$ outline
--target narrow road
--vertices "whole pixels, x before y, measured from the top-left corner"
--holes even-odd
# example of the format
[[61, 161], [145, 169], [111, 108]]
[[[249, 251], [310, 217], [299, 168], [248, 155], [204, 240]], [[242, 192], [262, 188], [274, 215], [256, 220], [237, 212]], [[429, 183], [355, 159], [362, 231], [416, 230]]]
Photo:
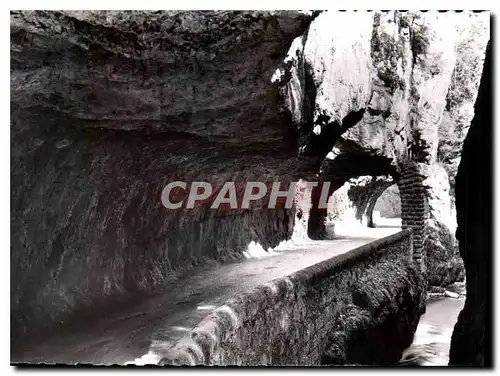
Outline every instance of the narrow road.
[[105, 316], [94, 322], [82, 324], [78, 329], [72, 328], [65, 330], [63, 326], [53, 336], [49, 336], [40, 343], [27, 344], [11, 355], [11, 362], [48, 363], [65, 363], [122, 364], [131, 363], [135, 364], [156, 363], [159, 359], [158, 353], [169, 347], [185, 333], [195, 326], [215, 308], [236, 295], [279, 277], [282, 277], [400, 230], [399, 228], [363, 228], [362, 232], [356, 229], [357, 236], [340, 234], [334, 240], [322, 241], [309, 241], [293, 249], [272, 252], [269, 256], [261, 258], [252, 258], [222, 265], [212, 265], [198, 270], [180, 280], [166, 284], [148, 295], [141, 303], [132, 305], [117, 313]]

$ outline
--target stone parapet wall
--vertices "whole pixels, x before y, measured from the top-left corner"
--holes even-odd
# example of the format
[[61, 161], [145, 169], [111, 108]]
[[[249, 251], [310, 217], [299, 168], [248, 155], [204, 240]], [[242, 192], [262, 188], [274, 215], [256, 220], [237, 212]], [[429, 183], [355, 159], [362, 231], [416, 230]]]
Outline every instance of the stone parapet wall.
[[[161, 364], [192, 365], [316, 365], [325, 363], [325, 354], [329, 353], [331, 358], [331, 348], [340, 345], [342, 354], [332, 361], [338, 363], [356, 361], [356, 355], [350, 349], [360, 348], [354, 344], [359, 332], [370, 333], [370, 329], [379, 327], [413, 305], [413, 311], [418, 312], [421, 305], [422, 292], [420, 275], [413, 266], [412, 230], [408, 229], [360, 247], [256, 288], [231, 300], [216, 309], [191, 331], [164, 354]], [[392, 354], [394, 345], [379, 338], [363, 338], [365, 344], [375, 340], [379, 349], [385, 349]], [[411, 322], [410, 327], [404, 330], [412, 336], [420, 313], [416, 313], [404, 322]], [[412, 342], [410, 337], [407, 341], [403, 346], [407, 346]]]

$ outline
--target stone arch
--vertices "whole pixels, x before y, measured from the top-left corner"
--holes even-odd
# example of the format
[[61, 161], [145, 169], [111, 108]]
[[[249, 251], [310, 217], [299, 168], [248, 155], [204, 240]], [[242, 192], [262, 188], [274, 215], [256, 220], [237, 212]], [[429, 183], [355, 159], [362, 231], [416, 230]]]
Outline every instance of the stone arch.
[[371, 176], [375, 177], [390, 176], [387, 180], [375, 185], [368, 190], [364, 197], [359, 199], [355, 204], [358, 209], [358, 215], [368, 215], [368, 225], [373, 226], [373, 208], [381, 194], [390, 186], [396, 183], [399, 190], [401, 202], [401, 213], [402, 229], [412, 228], [413, 232], [413, 260], [418, 264], [421, 271], [425, 273], [425, 267], [426, 257], [424, 247], [426, 236], [426, 222], [428, 215], [428, 206], [425, 194], [425, 188], [423, 182], [425, 177], [421, 172], [418, 165], [413, 162], [403, 166], [400, 172], [396, 170], [394, 166], [388, 158], [373, 156], [367, 154], [350, 152], [337, 155], [333, 160], [324, 160], [318, 186], [312, 189], [311, 196], [311, 209], [308, 221], [308, 235], [313, 239], [323, 239], [327, 237], [325, 225], [327, 214], [327, 209], [318, 208], [321, 192], [324, 184], [328, 181], [330, 185], [328, 193], [328, 198], [346, 182], [352, 178], [362, 176]]
[[[308, 234], [311, 239], [323, 239], [329, 236], [326, 233], [325, 222], [327, 215], [327, 208], [319, 208], [319, 204], [324, 184], [329, 182], [328, 198], [346, 182], [352, 178], [363, 176], [392, 176], [392, 182], [399, 176], [394, 166], [389, 158], [375, 156], [360, 152], [346, 152], [336, 156], [334, 159], [325, 159], [321, 168], [319, 184], [311, 190], [311, 208], [308, 223]], [[366, 208], [370, 200], [357, 205]]]
[[373, 208], [373, 213], [378, 211], [381, 216], [388, 218], [401, 218], [401, 206], [399, 190], [395, 180], [392, 185], [390, 185], [383, 191], [375, 202]]

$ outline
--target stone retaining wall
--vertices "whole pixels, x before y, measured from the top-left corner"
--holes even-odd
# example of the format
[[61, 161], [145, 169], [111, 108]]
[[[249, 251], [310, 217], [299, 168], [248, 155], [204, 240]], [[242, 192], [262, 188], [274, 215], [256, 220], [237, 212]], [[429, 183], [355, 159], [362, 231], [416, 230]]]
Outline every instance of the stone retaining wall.
[[421, 271], [425, 273], [425, 254], [423, 254], [423, 246], [425, 239], [425, 221], [428, 214], [428, 209], [425, 197], [424, 187], [422, 183], [424, 178], [419, 172], [417, 165], [413, 165], [403, 171], [400, 178], [397, 182], [401, 200], [401, 216], [403, 229], [410, 228], [413, 230], [413, 245], [415, 262], [420, 265]]
[[[171, 348], [159, 363], [181, 365], [318, 365], [323, 363], [366, 362], [378, 362], [380, 356], [394, 357], [394, 339], [370, 338], [370, 333], [407, 310], [414, 312], [403, 321], [409, 323], [402, 337], [396, 341], [397, 353], [410, 345], [418, 319], [423, 293], [420, 273], [415, 270], [412, 260], [412, 230], [404, 230], [393, 235], [373, 242], [299, 271], [289, 276], [277, 279], [230, 300], [224, 305], [218, 308]], [[356, 339], [362, 340], [364, 346], [374, 339], [377, 352], [370, 351], [377, 359], [360, 359], [355, 350]], [[392, 336], [400, 329], [393, 327]], [[376, 354], [380, 349], [387, 354]]]

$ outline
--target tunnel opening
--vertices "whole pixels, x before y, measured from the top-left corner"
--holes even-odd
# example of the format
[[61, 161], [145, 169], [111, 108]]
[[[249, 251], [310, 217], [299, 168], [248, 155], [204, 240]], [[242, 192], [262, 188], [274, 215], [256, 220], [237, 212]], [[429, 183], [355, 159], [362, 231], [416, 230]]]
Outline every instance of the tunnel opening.
[[328, 208], [323, 208], [320, 204], [324, 184], [329, 186], [328, 196], [331, 201], [339, 198], [332, 199], [332, 195], [347, 183], [347, 198], [351, 203], [351, 211], [355, 216], [343, 225], [350, 226], [360, 226], [370, 228], [377, 228], [374, 219], [374, 209], [380, 196], [390, 187], [396, 185], [391, 190], [399, 192], [399, 203], [400, 221], [392, 219], [397, 228], [405, 229], [412, 228], [413, 246], [413, 261], [418, 265], [418, 269], [426, 276], [426, 256], [425, 252], [426, 232], [426, 222], [429, 216], [429, 206], [425, 194], [424, 181], [425, 177], [418, 164], [410, 161], [397, 168], [390, 158], [375, 155], [355, 150], [349, 142], [344, 141], [337, 143], [338, 148], [334, 148], [335, 154], [329, 153], [322, 163], [320, 173], [320, 183], [311, 190], [311, 206], [308, 221], [307, 233], [310, 238], [318, 240], [333, 239], [336, 235], [338, 224], [328, 224]]
[[321, 195], [324, 190], [324, 185], [328, 186], [328, 196], [331, 201], [334, 192], [335, 192], [347, 183], [350, 191], [348, 199], [355, 202], [355, 218], [362, 222], [371, 201], [389, 185], [392, 185], [399, 175], [397, 170], [390, 159], [353, 150], [349, 150], [349, 142], [342, 142], [342, 150], [348, 149], [348, 151], [333, 149], [336, 153], [330, 152], [322, 163], [319, 175], [321, 180], [318, 185], [311, 190], [311, 207], [308, 225], [308, 234], [311, 239], [329, 239], [332, 235], [325, 225], [328, 215], [328, 208], [321, 206]]
[[375, 196], [370, 203], [368, 209], [368, 227], [401, 227], [401, 201], [398, 188], [396, 183], [394, 183], [381, 192], [378, 197]]
[[[387, 234], [401, 230], [401, 215], [400, 202], [397, 187], [391, 176], [360, 176], [350, 179], [332, 193], [328, 200], [327, 213], [325, 221], [325, 226], [328, 236], [334, 239], [344, 235], [349, 232], [355, 233], [366, 229], [367, 233], [376, 233], [375, 230], [371, 231], [370, 229], [380, 229], [379, 233], [383, 233], [385, 228]], [[383, 212], [383, 217], [375, 208]]]

